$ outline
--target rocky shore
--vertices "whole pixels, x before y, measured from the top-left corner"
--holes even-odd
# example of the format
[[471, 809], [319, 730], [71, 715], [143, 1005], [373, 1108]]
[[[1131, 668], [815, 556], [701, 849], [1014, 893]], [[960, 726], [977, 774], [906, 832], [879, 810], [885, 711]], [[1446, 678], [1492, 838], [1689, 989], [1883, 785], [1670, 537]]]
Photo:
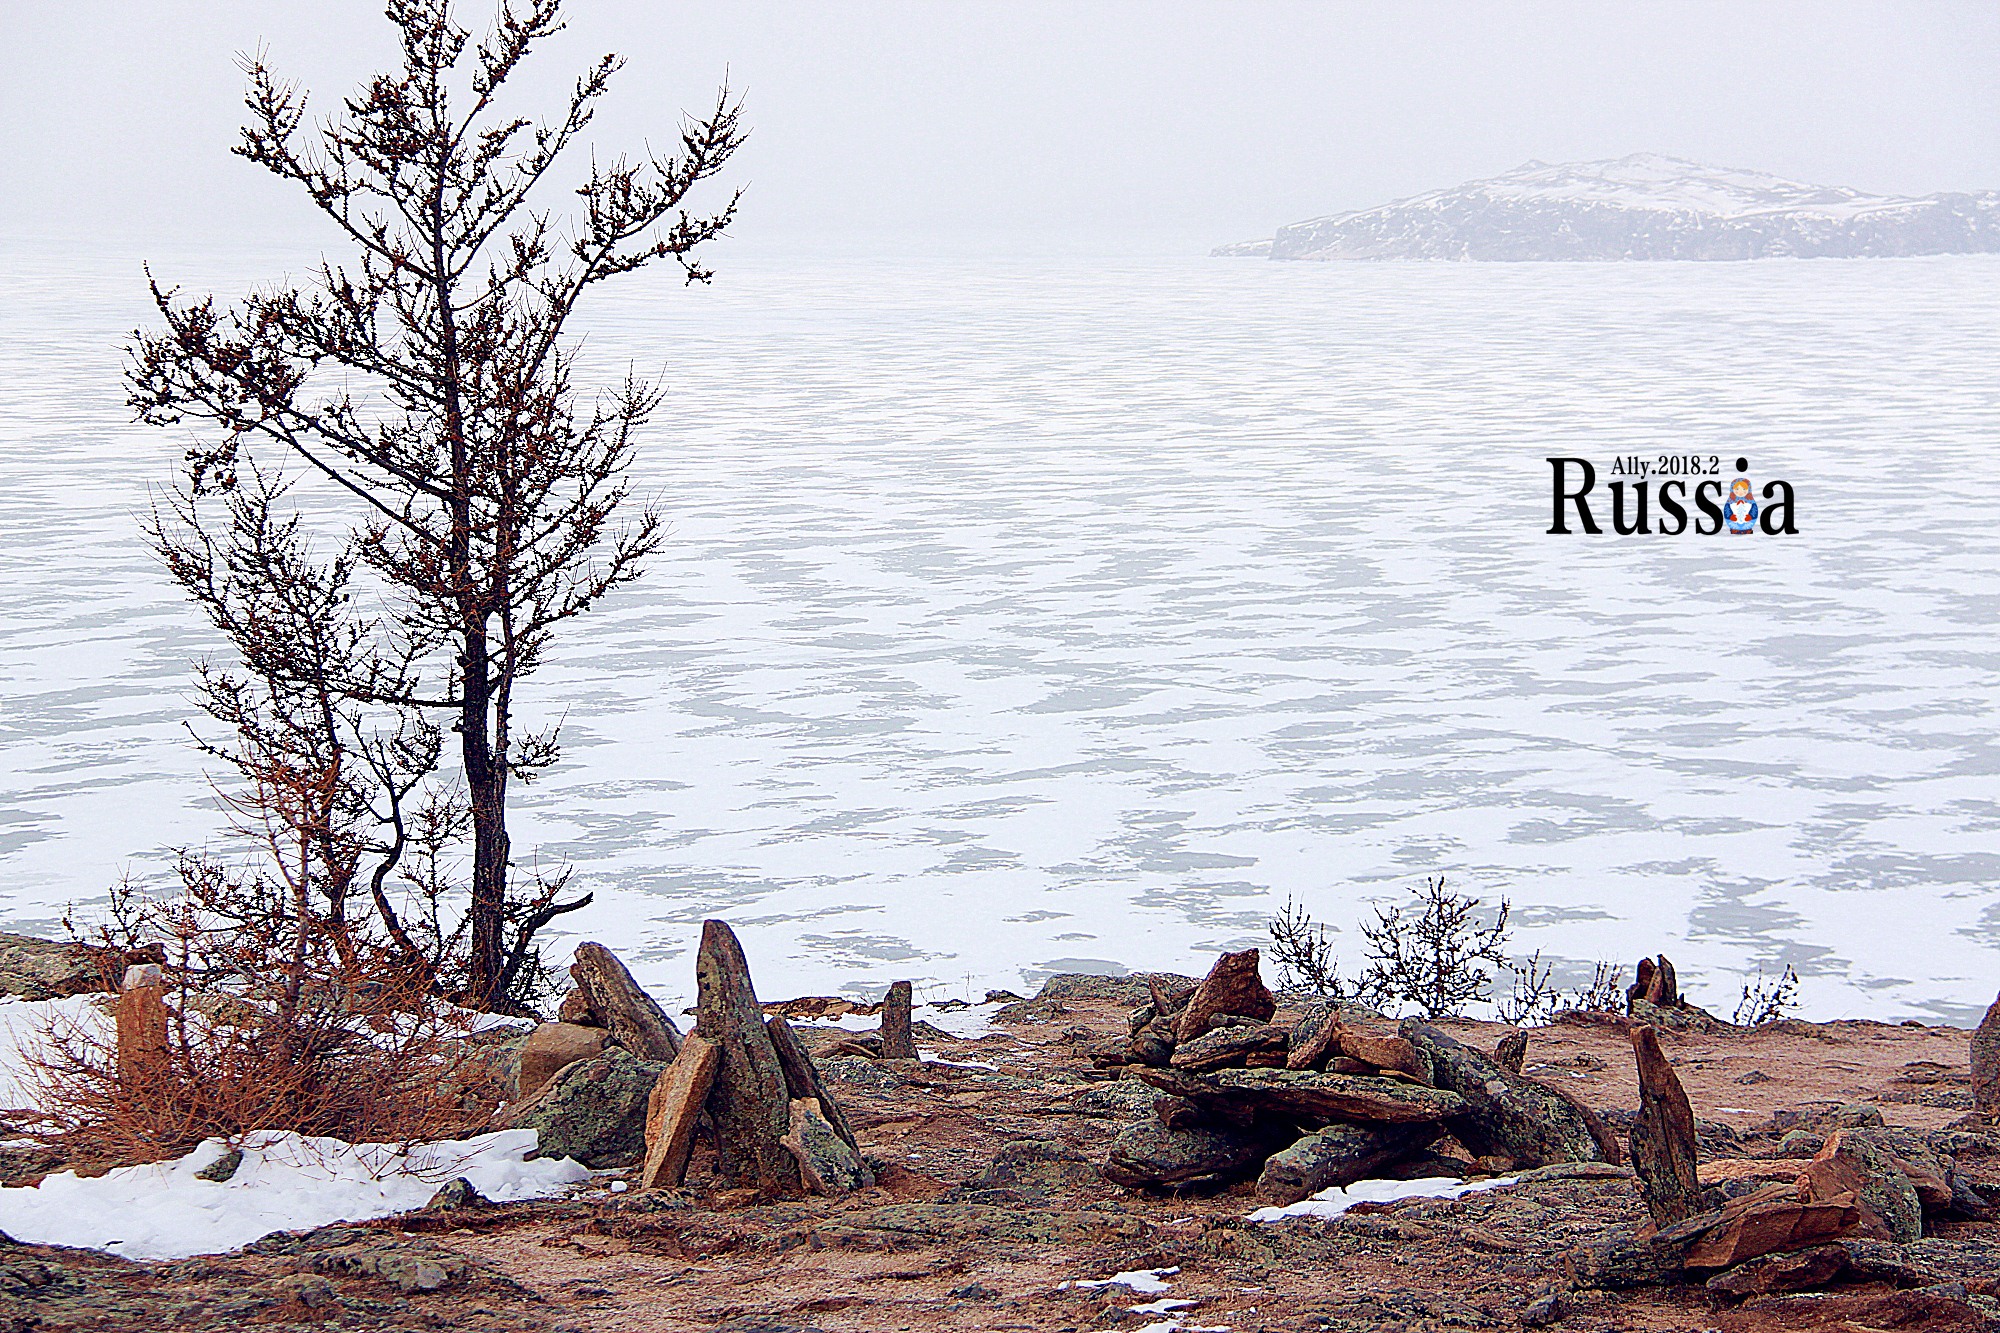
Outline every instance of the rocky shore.
[[[1625, 1013], [1577, 1014], [1533, 1031], [1468, 1021], [1403, 1022], [1266, 991], [1252, 957], [1232, 956], [1206, 979], [1053, 977], [1034, 998], [995, 997], [987, 1034], [966, 1039], [917, 1023], [923, 1059], [884, 1053], [899, 1031], [853, 1032], [855, 1005], [829, 997], [762, 1005], [796, 1031], [866, 1170], [835, 1189], [764, 1202], [719, 1174], [713, 1131], [695, 1134], [683, 1184], [642, 1190], [646, 1077], [627, 1078], [634, 1096], [567, 1099], [624, 1108], [566, 1146], [601, 1167], [592, 1186], [566, 1198], [500, 1206], [449, 1188], [420, 1213], [266, 1239], [241, 1254], [143, 1266], [94, 1252], [0, 1245], [0, 1329], [289, 1327], [721, 1331], [1090, 1330], [1722, 1329], [2000, 1329], [2000, 1226], [1987, 1219], [1987, 1199], [2000, 1198], [2000, 1129], [1974, 1110], [1972, 1033], [1935, 1026], [1786, 1021], [1741, 1029], [1638, 993]], [[600, 1069], [671, 1068], [617, 1044], [660, 1039], [626, 1024], [547, 1073], [544, 1088], [626, 1086]], [[1328, 1188], [1397, 1193], [1359, 1180], [1460, 1177], [1474, 1192], [1357, 1203], [1335, 1216], [1267, 1217]], [[1676, 1196], [1672, 1111], [1658, 1111], [1659, 1070], [1642, 1079], [1643, 1028], [1685, 1099], [1691, 1182]], [[599, 1019], [580, 1001], [566, 1015], [586, 1031]]]

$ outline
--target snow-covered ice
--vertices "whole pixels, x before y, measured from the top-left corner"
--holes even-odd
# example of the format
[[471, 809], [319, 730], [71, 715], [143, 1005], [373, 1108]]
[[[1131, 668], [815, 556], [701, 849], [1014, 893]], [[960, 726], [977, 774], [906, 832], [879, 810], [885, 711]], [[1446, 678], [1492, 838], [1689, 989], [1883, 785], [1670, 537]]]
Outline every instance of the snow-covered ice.
[[[589, 308], [588, 370], [672, 367], [671, 415], [641, 442], [635, 491], [660, 504], [673, 536], [644, 579], [573, 625], [524, 694], [525, 726], [567, 717], [564, 763], [519, 795], [513, 845], [597, 894], [562, 930], [609, 942], [662, 1000], [687, 994], [701, 918], [736, 923], [763, 995], [879, 995], [900, 977], [969, 999], [1000, 985], [1029, 994], [1051, 971], [1206, 968], [1218, 949], [1253, 945], [1289, 895], [1338, 926], [1345, 965], [1369, 903], [1441, 870], [1468, 893], [1512, 899], [1518, 951], [1543, 950], [1570, 986], [1641, 941], [1672, 956], [1693, 999], [1728, 1013], [1745, 974], [1797, 964], [1806, 1015], [1976, 1019], [1988, 1000], [2000, 901], [2000, 660], [2000, 527], [1971, 517], [2000, 487], [2000, 263], [1986, 257], [1732, 265], [1291, 265], [1210, 261], [784, 261], [730, 252], [713, 287], [636, 284]], [[48, 931], [65, 902], [95, 899], [126, 870], [150, 880], [220, 823], [186, 731], [189, 665], [213, 645], [146, 551], [136, 520], [188, 440], [131, 424], [117, 379], [120, 339], [148, 316], [136, 255], [95, 268], [10, 250], [0, 282], [0, 926]], [[1716, 454], [1798, 487], [1801, 534], [1786, 539], [1549, 537], [1549, 455]], [[312, 255], [154, 255], [161, 276], [228, 292], [301, 265]]]
[[1290, 1205], [1258, 1208], [1246, 1216], [1248, 1220], [1262, 1223], [1277, 1222], [1299, 1217], [1322, 1218], [1338, 1217], [1358, 1204], [1423, 1198], [1452, 1199], [1513, 1184], [1517, 1178], [1509, 1177], [1473, 1182], [1450, 1177], [1428, 1177], [1409, 1180], [1361, 1180], [1346, 1188], [1334, 1186]]
[[355, 1144], [270, 1131], [245, 1136], [242, 1162], [228, 1182], [200, 1180], [196, 1173], [216, 1162], [228, 1148], [222, 1140], [208, 1140], [178, 1161], [116, 1169], [90, 1179], [67, 1172], [48, 1176], [36, 1187], [0, 1188], [0, 1231], [23, 1242], [101, 1249], [135, 1259], [158, 1260], [230, 1251], [270, 1233], [385, 1216], [419, 1207], [446, 1181], [461, 1176], [495, 1202], [553, 1195], [590, 1178], [588, 1170], [570, 1158], [526, 1160], [536, 1146], [536, 1130], [494, 1132], [466, 1140], [413, 1145]]

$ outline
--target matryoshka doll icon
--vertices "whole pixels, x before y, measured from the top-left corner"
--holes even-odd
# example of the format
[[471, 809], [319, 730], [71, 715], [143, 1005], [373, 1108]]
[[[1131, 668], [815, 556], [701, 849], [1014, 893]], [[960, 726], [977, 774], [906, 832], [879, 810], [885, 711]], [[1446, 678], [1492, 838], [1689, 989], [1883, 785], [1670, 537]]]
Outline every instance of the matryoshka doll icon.
[[1738, 476], [1731, 485], [1729, 495], [1724, 507], [1724, 516], [1728, 530], [1734, 535], [1755, 533], [1760, 510], [1752, 493], [1751, 483], [1747, 478]]

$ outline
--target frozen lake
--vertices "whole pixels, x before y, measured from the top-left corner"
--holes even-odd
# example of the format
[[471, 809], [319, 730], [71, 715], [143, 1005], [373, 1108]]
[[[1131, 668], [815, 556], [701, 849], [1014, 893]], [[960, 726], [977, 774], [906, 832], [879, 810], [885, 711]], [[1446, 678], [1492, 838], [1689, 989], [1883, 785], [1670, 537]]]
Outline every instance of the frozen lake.
[[[2000, 374], [2000, 259], [1691, 265], [1290, 265], [1228, 260], [787, 262], [720, 251], [715, 288], [626, 287], [592, 311], [591, 357], [668, 369], [674, 397], [643, 454], [642, 487], [672, 519], [673, 541], [644, 582], [577, 627], [528, 693], [532, 717], [568, 716], [566, 764], [520, 797], [516, 850], [574, 866], [599, 899], [574, 928], [631, 956], [643, 980], [685, 994], [699, 919], [720, 914], [738, 925], [767, 995], [875, 987], [910, 976], [951, 994], [1034, 982], [1051, 970], [1198, 969], [1215, 949], [1253, 943], [1289, 895], [1338, 925], [1346, 971], [1360, 970], [1356, 916], [1430, 873], [1515, 906], [1516, 940], [1587, 976], [1591, 961], [1668, 951], [1695, 999], [1729, 1013], [1743, 974], [1795, 963], [1809, 1015], [1974, 1017], [2000, 984]], [[122, 872], [158, 875], [173, 844], [206, 841], [217, 823], [185, 732], [187, 667], [206, 637], [145, 552], [134, 518], [187, 440], [128, 424], [118, 380], [120, 334], [144, 317], [136, 260], [79, 271], [18, 247], [0, 256], [0, 925], [47, 930], [64, 902], [93, 900]], [[1798, 488], [1798, 537], [1548, 537], [1549, 455], [1738, 454]], [[206, 281], [225, 261], [196, 255], [166, 266]]]

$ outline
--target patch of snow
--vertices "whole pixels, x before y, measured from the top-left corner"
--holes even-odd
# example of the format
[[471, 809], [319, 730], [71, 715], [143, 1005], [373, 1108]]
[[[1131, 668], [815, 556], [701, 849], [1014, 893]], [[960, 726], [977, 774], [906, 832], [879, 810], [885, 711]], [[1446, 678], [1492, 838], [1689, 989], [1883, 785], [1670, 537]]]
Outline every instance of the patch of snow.
[[1137, 1294], [1153, 1295], [1169, 1290], [1169, 1284], [1162, 1279], [1177, 1274], [1180, 1270], [1179, 1265], [1145, 1270], [1133, 1270], [1120, 1272], [1107, 1279], [1064, 1281], [1059, 1288], [1099, 1289], [1114, 1285], [1123, 1285]]
[[80, 1178], [70, 1171], [46, 1177], [35, 1187], [0, 1188], [0, 1231], [20, 1241], [105, 1250], [135, 1259], [158, 1260], [232, 1251], [276, 1230], [295, 1230], [391, 1215], [423, 1206], [440, 1185], [462, 1175], [485, 1197], [500, 1202], [549, 1196], [590, 1178], [587, 1168], [569, 1158], [527, 1160], [538, 1140], [535, 1129], [522, 1129], [424, 1145], [351, 1144], [269, 1130], [244, 1137], [241, 1163], [228, 1182], [203, 1181], [195, 1174], [225, 1155], [227, 1143], [209, 1139], [178, 1161], [114, 1169], [96, 1178]]
[[41, 1034], [52, 1020], [73, 1025], [87, 1034], [109, 1036], [112, 1030], [112, 1017], [94, 1003], [101, 995], [83, 995], [47, 1001], [0, 1001], [0, 1106], [22, 1108], [38, 1105], [38, 1095], [29, 1064], [41, 1042]]
[[1194, 1308], [1200, 1302], [1190, 1299], [1182, 1299], [1164, 1298], [1156, 1301], [1127, 1307], [1128, 1312], [1142, 1314], [1165, 1314], [1177, 1310]]
[[998, 1072], [999, 1066], [990, 1062], [966, 1059], [949, 1059], [933, 1049], [919, 1048], [918, 1054], [922, 1061], [954, 1067]]
[[1447, 1176], [1409, 1180], [1362, 1180], [1348, 1187], [1331, 1187], [1299, 1202], [1282, 1207], [1263, 1207], [1248, 1214], [1248, 1220], [1255, 1222], [1275, 1222], [1297, 1217], [1334, 1218], [1360, 1203], [1385, 1203], [1403, 1199], [1424, 1198], [1453, 1199], [1515, 1183], [1516, 1176], [1477, 1182], [1469, 1182]]

